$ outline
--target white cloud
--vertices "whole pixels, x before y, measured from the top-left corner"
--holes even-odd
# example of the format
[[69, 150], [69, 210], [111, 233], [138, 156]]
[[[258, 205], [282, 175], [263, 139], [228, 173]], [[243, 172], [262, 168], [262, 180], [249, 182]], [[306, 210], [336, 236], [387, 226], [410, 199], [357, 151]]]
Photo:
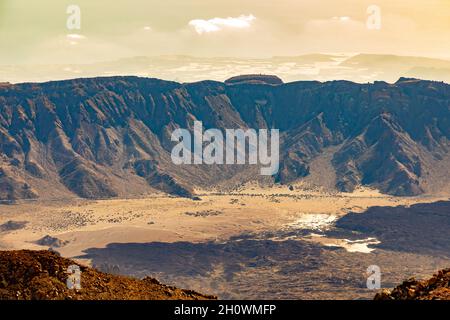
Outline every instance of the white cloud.
[[67, 43], [73, 46], [76, 45], [78, 45], [80, 40], [83, 40], [87, 38], [83, 35], [79, 34], [67, 34], [66, 37]]
[[72, 40], [78, 40], [85, 39], [86, 37], [80, 34], [68, 34], [66, 37], [67, 39]]
[[338, 20], [343, 22], [348, 21], [351, 19], [350, 17], [346, 16], [335, 16], [331, 19], [336, 20]]
[[249, 28], [256, 17], [251, 14], [249, 15], [242, 15], [238, 17], [234, 17], [222, 18], [217, 17], [207, 20], [200, 19], [190, 20], [189, 25], [193, 27], [198, 34], [208, 33], [212, 32], [216, 32], [222, 30], [226, 28], [236, 28], [238, 29]]

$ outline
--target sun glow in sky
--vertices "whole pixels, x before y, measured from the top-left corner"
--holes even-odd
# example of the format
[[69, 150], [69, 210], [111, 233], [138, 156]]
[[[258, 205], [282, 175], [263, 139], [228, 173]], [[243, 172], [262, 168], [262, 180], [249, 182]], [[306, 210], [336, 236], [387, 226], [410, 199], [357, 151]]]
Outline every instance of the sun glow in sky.
[[[429, 57], [450, 58], [450, 0], [310, 0], [163, 0], [69, 0], [0, 0], [0, 64], [49, 63], [86, 63], [113, 60], [125, 57], [163, 55], [190, 55], [204, 57], [226, 56], [241, 57], [267, 57], [283, 55], [298, 55], [316, 52], [327, 53], [359, 52], [425, 56]], [[67, 28], [67, 8], [70, 4], [80, 7], [80, 29], [71, 30]], [[381, 27], [374, 30], [367, 27], [369, 5], [380, 7]]]

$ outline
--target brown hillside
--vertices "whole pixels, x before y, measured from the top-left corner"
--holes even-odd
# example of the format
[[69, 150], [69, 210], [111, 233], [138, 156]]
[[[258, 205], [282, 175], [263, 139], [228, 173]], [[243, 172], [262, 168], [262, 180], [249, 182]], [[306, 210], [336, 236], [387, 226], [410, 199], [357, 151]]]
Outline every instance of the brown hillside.
[[446, 269], [440, 271], [430, 279], [422, 281], [418, 281], [413, 278], [403, 282], [403, 283], [392, 290], [384, 290], [375, 296], [375, 300], [450, 300], [450, 269]]
[[123, 276], [107, 274], [85, 266], [80, 266], [82, 272], [81, 277], [81, 290], [69, 290], [66, 285], [68, 275], [66, 271], [69, 266], [76, 264], [73, 260], [60, 257], [57, 253], [49, 251], [36, 251], [22, 250], [20, 251], [0, 251], [0, 300], [80, 300], [197, 300], [216, 299], [216, 297], [204, 295], [188, 290], [183, 290], [161, 284], [156, 280], [148, 277], [141, 280]]

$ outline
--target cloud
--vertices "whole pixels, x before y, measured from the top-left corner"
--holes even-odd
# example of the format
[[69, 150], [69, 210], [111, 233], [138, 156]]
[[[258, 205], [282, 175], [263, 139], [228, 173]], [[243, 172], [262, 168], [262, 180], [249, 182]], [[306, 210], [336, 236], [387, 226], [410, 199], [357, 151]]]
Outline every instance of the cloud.
[[71, 45], [78, 45], [80, 40], [83, 40], [87, 38], [83, 35], [79, 34], [67, 34], [66, 37], [67, 42]]
[[70, 34], [66, 35], [66, 37], [68, 40], [81, 40], [86, 38], [86, 37], [80, 34]]
[[249, 15], [242, 15], [238, 17], [234, 17], [222, 18], [216, 17], [208, 20], [198, 19], [192, 20], [189, 22], [189, 26], [192, 26], [198, 34], [214, 32], [220, 31], [224, 29], [230, 29], [234, 28], [238, 29], [249, 28], [256, 17], [251, 14]]
[[122, 44], [118, 44], [111, 41], [106, 41], [102, 38], [77, 34], [62, 34], [39, 42], [30, 53], [24, 63], [29, 64], [64, 64], [62, 63], [77, 64], [90, 63], [98, 61], [104, 61], [109, 59], [113, 56], [106, 53], [114, 53], [115, 58], [130, 56], [135, 56], [138, 54]]
[[338, 20], [343, 22], [348, 21], [351, 19], [350, 17], [346, 16], [335, 16], [331, 19], [336, 20]]

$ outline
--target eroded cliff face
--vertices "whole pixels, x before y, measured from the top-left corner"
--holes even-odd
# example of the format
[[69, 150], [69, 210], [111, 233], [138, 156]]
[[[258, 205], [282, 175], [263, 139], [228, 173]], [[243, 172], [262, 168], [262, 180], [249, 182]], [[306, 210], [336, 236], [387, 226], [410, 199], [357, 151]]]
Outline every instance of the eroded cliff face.
[[283, 183], [290, 183], [308, 175], [310, 162], [330, 147], [337, 147], [331, 161], [336, 174], [336, 188], [349, 192], [359, 185], [370, 185], [393, 195], [416, 195], [428, 191], [427, 186], [431, 185], [429, 171], [438, 167], [443, 169], [435, 175], [446, 181], [450, 179], [447, 165], [450, 135], [450, 86], [444, 83], [401, 78], [397, 83], [355, 84], [347, 81], [278, 83], [242, 82], [228, 84], [210, 81], [182, 84], [154, 79], [131, 77], [110, 77], [51, 82], [40, 84], [1, 85], [0, 90], [0, 200], [28, 198], [70, 196], [76, 195], [87, 198], [106, 198], [125, 195], [136, 195], [157, 190], [183, 196], [191, 196], [194, 188], [218, 184], [248, 176], [250, 165], [174, 165], [169, 155], [174, 144], [169, 137], [175, 128], [192, 128], [194, 120], [202, 121], [205, 128], [233, 129], [240, 128], [277, 128], [281, 132], [280, 171], [272, 180]]

